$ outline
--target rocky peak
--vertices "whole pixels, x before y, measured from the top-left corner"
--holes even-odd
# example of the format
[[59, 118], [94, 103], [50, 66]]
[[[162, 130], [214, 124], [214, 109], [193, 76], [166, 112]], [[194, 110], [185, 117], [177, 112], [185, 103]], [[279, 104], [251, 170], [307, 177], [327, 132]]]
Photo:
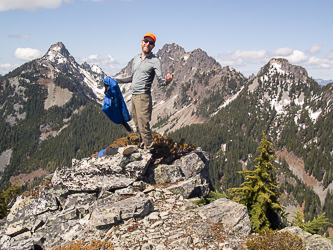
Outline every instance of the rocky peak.
[[46, 59], [52, 62], [60, 63], [64, 63], [69, 60], [71, 61], [75, 61], [73, 57], [71, 56], [69, 52], [66, 48], [64, 44], [62, 42], [58, 42], [58, 43], [51, 45], [51, 46], [48, 51], [43, 57], [43, 59]]
[[271, 76], [278, 74], [281, 76], [285, 76], [285, 77], [293, 82], [303, 81], [304, 83], [308, 79], [308, 75], [306, 69], [300, 66], [290, 64], [288, 60], [283, 58], [273, 58], [258, 72], [257, 76], [261, 76], [262, 75], [267, 74]]
[[91, 70], [91, 66], [86, 62], [85, 62], [81, 64], [81, 66], [83, 69], [88, 71]]
[[164, 63], [169, 63], [180, 58], [181, 57], [185, 54], [185, 49], [180, 46], [174, 43], [172, 44], [165, 44], [156, 54], [156, 56], [160, 58], [163, 62]]
[[207, 66], [207, 68], [211, 67], [211, 70], [219, 68], [220, 70], [221, 66], [213, 57], [208, 56], [206, 52], [200, 49], [195, 49], [191, 54], [191, 58], [193, 58], [193, 62], [194, 61], [199, 65], [197, 66], [203, 67]]
[[97, 99], [98, 102], [102, 102], [104, 97], [104, 93], [103, 89], [99, 87], [102, 80], [105, 76], [104, 72], [96, 65], [90, 66], [86, 61], [81, 65], [78, 64], [62, 42], [58, 42], [50, 47], [47, 53], [41, 58], [41, 62], [44, 65], [48, 65], [49, 69], [52, 73], [53, 77], [51, 78], [56, 78], [59, 73], [54, 73], [53, 69], [56, 69], [55, 72], [60, 72], [71, 75], [76, 77], [83, 86], [85, 85], [90, 88], [83, 87], [83, 93], [92, 99]]

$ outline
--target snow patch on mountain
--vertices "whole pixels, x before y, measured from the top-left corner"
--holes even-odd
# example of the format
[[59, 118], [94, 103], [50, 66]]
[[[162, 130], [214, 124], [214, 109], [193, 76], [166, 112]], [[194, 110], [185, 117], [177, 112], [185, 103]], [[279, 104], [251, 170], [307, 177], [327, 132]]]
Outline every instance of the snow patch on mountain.
[[104, 98], [104, 90], [103, 88], [99, 88], [99, 84], [90, 73], [85, 70], [79, 67], [80, 73], [84, 75], [84, 82], [92, 89], [93, 93], [97, 96], [99, 104], [100, 103], [102, 103], [102, 101]]
[[103, 73], [103, 72], [100, 67], [94, 64], [94, 65], [91, 66], [91, 70], [96, 73], [99, 74]]
[[211, 114], [210, 117], [212, 117], [216, 115], [220, 110], [228, 105], [237, 98], [241, 91], [243, 90], [244, 86], [242, 86], [238, 92], [234, 95], [229, 98], [223, 103], [218, 107], [217, 111]]
[[313, 122], [314, 123], [317, 121], [319, 116], [322, 112], [321, 110], [315, 111], [315, 112], [311, 110], [313, 109], [309, 108], [308, 111], [309, 112], [309, 116]]
[[278, 73], [283, 74], [287, 73], [285, 71], [281, 69], [281, 64], [275, 63], [271, 63], [272, 66], [269, 73], [271, 74]]
[[66, 63], [67, 61], [67, 59], [60, 53], [61, 51], [61, 47], [59, 46], [52, 46], [44, 57], [46, 59], [52, 62], [59, 63]]

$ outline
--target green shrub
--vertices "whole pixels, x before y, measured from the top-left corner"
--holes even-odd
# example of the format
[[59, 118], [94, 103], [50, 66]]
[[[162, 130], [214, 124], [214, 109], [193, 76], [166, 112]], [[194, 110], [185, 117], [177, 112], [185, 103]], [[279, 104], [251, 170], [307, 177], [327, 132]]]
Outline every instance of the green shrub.
[[280, 232], [269, 229], [264, 229], [260, 231], [259, 230], [259, 234], [250, 237], [246, 244], [249, 250], [282, 250], [289, 249], [298, 250], [302, 250], [304, 249], [302, 239], [296, 236], [292, 236], [290, 233], [286, 232]]
[[316, 218], [315, 218], [311, 221], [304, 222], [302, 218], [302, 215], [301, 210], [298, 210], [293, 218], [295, 219], [291, 222], [293, 226], [297, 226], [299, 227], [304, 231], [308, 232], [312, 234], [318, 234], [319, 230], [320, 230], [325, 226], [332, 226], [332, 223], [328, 222], [328, 218], [325, 217], [325, 213], [322, 214]]
[[214, 191], [210, 191], [210, 192], [207, 198], [205, 199], [209, 202], [207, 203], [210, 203], [218, 199], [223, 198], [227, 198], [227, 195], [223, 192], [224, 193], [219, 193], [216, 189], [215, 193]]
[[201, 196], [200, 200], [196, 200], [192, 201], [192, 203], [197, 205], [201, 207], [214, 201], [221, 198], [225, 198], [228, 196], [223, 192], [224, 193], [220, 193], [217, 191], [210, 191], [209, 195], [206, 198], [202, 197]]
[[13, 200], [20, 194], [20, 186], [12, 185], [14, 186], [9, 187], [6, 191], [2, 192], [0, 192], [0, 219], [6, 217], [10, 209], [10, 205]]
[[205, 198], [203, 197], [201, 197], [200, 200], [195, 200], [191, 201], [192, 203], [199, 206], [199, 207], [203, 206], [207, 204]]

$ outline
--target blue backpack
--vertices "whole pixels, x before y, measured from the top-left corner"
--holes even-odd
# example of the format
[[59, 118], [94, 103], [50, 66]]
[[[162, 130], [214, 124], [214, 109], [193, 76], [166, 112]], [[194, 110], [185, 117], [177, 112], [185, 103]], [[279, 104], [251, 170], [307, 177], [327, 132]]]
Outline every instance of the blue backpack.
[[103, 80], [105, 84], [105, 96], [103, 104], [102, 109], [107, 116], [110, 120], [117, 124], [123, 124], [128, 131], [129, 127], [127, 123], [131, 120], [131, 117], [125, 103], [121, 92], [118, 83], [113, 79], [109, 77], [107, 77]]

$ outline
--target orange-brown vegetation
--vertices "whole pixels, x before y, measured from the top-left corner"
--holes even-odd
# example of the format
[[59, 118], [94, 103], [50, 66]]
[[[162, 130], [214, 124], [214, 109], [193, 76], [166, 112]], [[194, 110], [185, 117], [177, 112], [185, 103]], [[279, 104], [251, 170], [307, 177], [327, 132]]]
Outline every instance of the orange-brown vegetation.
[[[183, 143], [186, 141], [182, 138], [180, 142], [177, 142], [170, 138], [159, 134], [153, 134], [154, 144], [154, 149], [152, 150], [153, 158], [156, 159], [162, 159], [170, 157], [175, 158], [179, 157], [189, 152], [193, 151], [196, 148], [190, 144]], [[131, 133], [128, 137], [124, 137], [119, 139], [111, 144], [106, 148], [115, 147], [124, 147], [130, 145], [135, 145], [139, 146], [139, 136], [135, 133]], [[97, 157], [98, 152], [94, 154], [93, 153], [92, 157]]]
[[85, 245], [83, 241], [81, 241], [75, 242], [63, 247], [60, 247], [53, 250], [113, 250], [114, 248], [114, 247], [111, 243], [107, 241], [97, 240], [92, 240], [89, 245]]

